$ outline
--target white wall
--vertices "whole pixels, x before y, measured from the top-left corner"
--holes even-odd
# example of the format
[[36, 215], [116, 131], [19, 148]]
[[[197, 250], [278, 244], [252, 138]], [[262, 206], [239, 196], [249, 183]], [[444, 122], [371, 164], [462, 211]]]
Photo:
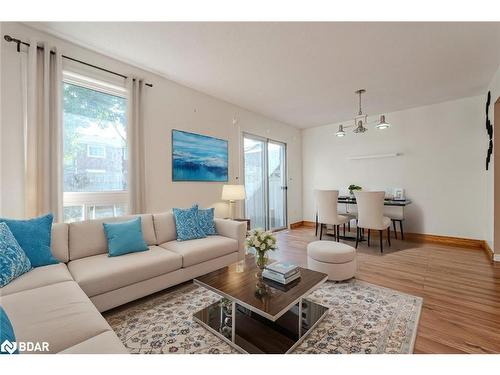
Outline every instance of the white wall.
[[[154, 88], [147, 88], [145, 107], [146, 177], [147, 212], [165, 211], [173, 207], [185, 207], [197, 202], [203, 206], [216, 206], [216, 216], [226, 216], [227, 205], [219, 200], [223, 183], [192, 183], [171, 181], [171, 128], [196, 132], [229, 140], [229, 177], [231, 183], [235, 183], [242, 168], [238, 151], [240, 131], [271, 138], [287, 143], [289, 162], [289, 222], [302, 221], [302, 182], [301, 143], [300, 130], [283, 123], [273, 120], [175, 83], [165, 78], [142, 70], [17, 23], [4, 23], [2, 32], [24, 40], [32, 40], [36, 38], [50, 42], [62, 49], [64, 54], [125, 74], [133, 74], [144, 78], [154, 84]], [[2, 188], [1, 201], [3, 205], [0, 214], [6, 216], [21, 217], [24, 211], [23, 202], [23, 140], [21, 114], [19, 55], [16, 51], [15, 45], [5, 42], [2, 37], [2, 87], [1, 117], [5, 125], [2, 131], [1, 156], [4, 161], [1, 174]], [[232, 122], [234, 116], [238, 117], [238, 125], [234, 126]]]
[[[351, 127], [344, 138], [334, 136], [339, 124], [324, 126], [303, 130], [302, 136], [304, 169], [303, 174], [303, 198], [304, 220], [313, 220], [314, 214], [312, 191], [316, 188], [334, 188], [346, 192], [348, 184], [355, 183], [367, 190], [375, 190], [396, 187], [404, 188], [406, 194], [413, 202], [406, 210], [406, 231], [412, 232], [480, 239], [486, 238], [486, 199], [485, 195], [486, 187], [485, 155], [487, 147], [484, 122], [484, 110], [485, 96], [479, 96], [422, 107], [387, 114], [387, 119], [393, 126], [385, 131], [376, 130], [372, 125], [365, 134], [353, 134]], [[380, 154], [402, 152], [400, 157], [380, 159], [358, 160], [347, 160], [347, 156]]]

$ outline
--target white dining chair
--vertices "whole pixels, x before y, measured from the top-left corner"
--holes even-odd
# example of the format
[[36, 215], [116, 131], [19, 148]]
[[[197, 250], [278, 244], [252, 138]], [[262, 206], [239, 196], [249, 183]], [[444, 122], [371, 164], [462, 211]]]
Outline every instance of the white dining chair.
[[338, 214], [347, 217], [349, 220], [347, 224], [348, 226], [348, 230], [350, 233], [351, 229], [351, 220], [357, 220], [357, 212], [352, 210], [353, 209], [349, 203], [342, 203], [338, 205]]
[[387, 238], [389, 246], [391, 246], [390, 237], [390, 233], [391, 219], [383, 215], [384, 205], [384, 200], [385, 192], [354, 192], [358, 210], [358, 217], [356, 241], [356, 249], [364, 229], [368, 229], [368, 246], [370, 246], [370, 231], [375, 230], [379, 231], [380, 245], [380, 251], [383, 252], [383, 232], [387, 229]]
[[344, 233], [345, 231], [345, 225], [349, 220], [349, 218], [338, 214], [338, 190], [315, 190], [314, 195], [318, 218], [320, 233], [320, 240], [322, 239], [323, 227], [327, 225], [331, 225], [334, 226], [334, 235], [338, 243], [339, 242], [340, 232], [340, 225], [344, 224]]

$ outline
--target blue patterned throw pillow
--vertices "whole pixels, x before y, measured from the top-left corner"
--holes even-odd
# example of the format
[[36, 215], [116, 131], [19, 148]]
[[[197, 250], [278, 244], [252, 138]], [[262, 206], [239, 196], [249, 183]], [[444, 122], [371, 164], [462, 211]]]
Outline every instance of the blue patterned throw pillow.
[[0, 222], [5, 222], [30, 261], [32, 266], [36, 267], [59, 263], [58, 260], [53, 257], [50, 246], [51, 246], [51, 233], [53, 218], [53, 214], [46, 214], [48, 215], [26, 220], [19, 220], [0, 218]]
[[31, 264], [25, 253], [16, 240], [8, 226], [4, 223], [0, 223], [0, 287], [3, 287], [19, 276], [27, 272], [31, 269]]
[[214, 208], [204, 209], [200, 209], [199, 210], [198, 205], [195, 205], [198, 211], [198, 220], [199, 224], [206, 236], [212, 235], [216, 235], [217, 233], [214, 220]]
[[178, 241], [182, 241], [194, 239], [205, 238], [206, 236], [199, 224], [198, 217], [198, 211], [197, 206], [194, 206], [189, 209], [184, 209], [174, 208], [173, 213], [175, 220], [177, 239]]

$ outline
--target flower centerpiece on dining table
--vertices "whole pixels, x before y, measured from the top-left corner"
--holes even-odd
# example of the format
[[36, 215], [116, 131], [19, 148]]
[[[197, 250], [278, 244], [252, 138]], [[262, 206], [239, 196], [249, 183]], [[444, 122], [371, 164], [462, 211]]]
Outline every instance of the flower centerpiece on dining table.
[[362, 189], [362, 187], [354, 184], [352, 184], [348, 186], [349, 193], [352, 198], [354, 197], [354, 191], [361, 191]]
[[267, 263], [268, 259], [267, 253], [270, 251], [273, 251], [277, 249], [277, 240], [271, 231], [266, 231], [260, 228], [256, 228], [258, 229], [251, 230], [246, 240], [246, 245], [247, 249], [253, 248], [255, 250], [255, 254], [256, 264], [260, 271], [258, 276], [260, 276]]

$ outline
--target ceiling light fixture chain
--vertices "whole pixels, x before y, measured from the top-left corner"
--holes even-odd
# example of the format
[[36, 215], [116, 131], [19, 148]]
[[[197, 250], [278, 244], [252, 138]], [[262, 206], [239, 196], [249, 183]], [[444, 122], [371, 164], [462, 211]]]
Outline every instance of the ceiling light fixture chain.
[[366, 92], [366, 90], [364, 89], [360, 89], [355, 91], [355, 93], [359, 95], [359, 111], [358, 115], [362, 116], [362, 97], [361, 99], [362, 94]]

